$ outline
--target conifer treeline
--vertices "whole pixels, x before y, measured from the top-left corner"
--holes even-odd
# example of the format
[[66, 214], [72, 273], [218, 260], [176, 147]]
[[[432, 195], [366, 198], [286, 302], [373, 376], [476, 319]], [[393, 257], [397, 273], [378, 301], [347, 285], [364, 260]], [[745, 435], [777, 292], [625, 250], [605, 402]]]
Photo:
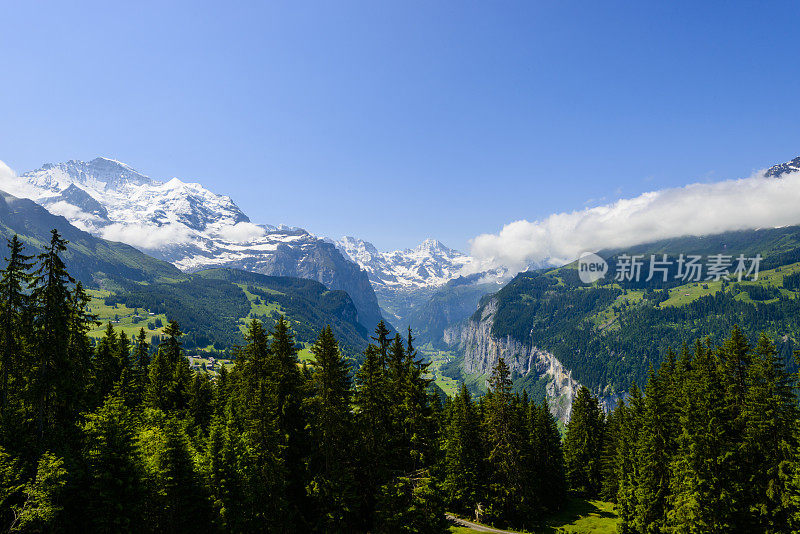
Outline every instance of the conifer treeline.
[[797, 446], [800, 427], [795, 376], [788, 373], [770, 338], [762, 334], [754, 348], [736, 327], [721, 347], [698, 341], [691, 350], [685, 345], [678, 355], [671, 351], [658, 372], [651, 370], [644, 393], [633, 385], [625, 403], [621, 401], [603, 422], [596, 400], [585, 390], [576, 400], [565, 440], [567, 472], [572, 488], [616, 503], [622, 533], [697, 532], [753, 532], [780, 533], [800, 531], [800, 451]]

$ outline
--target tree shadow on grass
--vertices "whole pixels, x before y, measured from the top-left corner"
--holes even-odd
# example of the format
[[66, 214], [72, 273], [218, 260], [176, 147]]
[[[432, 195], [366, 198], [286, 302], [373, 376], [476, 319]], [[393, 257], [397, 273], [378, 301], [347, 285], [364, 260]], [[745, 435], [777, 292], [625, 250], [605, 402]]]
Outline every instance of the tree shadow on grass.
[[613, 511], [612, 504], [573, 497], [565, 505], [564, 509], [549, 517], [544, 519], [541, 524], [532, 531], [538, 533], [578, 532], [576, 523], [582, 522], [597, 528], [599, 533], [603, 531], [602, 526], [608, 525], [609, 532], [615, 532], [617, 515]]

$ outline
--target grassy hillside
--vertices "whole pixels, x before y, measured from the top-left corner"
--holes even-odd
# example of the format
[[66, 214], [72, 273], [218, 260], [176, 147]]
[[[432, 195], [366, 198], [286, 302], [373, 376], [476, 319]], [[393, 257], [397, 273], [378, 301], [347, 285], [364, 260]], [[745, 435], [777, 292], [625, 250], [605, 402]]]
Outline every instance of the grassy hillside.
[[124, 312], [119, 315], [127, 315], [137, 308], [152, 313], [154, 318], [167, 318], [178, 321], [186, 335], [184, 339], [187, 348], [212, 348], [221, 350], [243, 342], [247, 322], [253, 318], [261, 320], [269, 330], [281, 314], [287, 317], [295, 333], [298, 343], [305, 347], [309, 346], [323, 327], [330, 324], [345, 353], [355, 356], [366, 344], [367, 332], [356, 320], [357, 312], [348, 295], [342, 291], [330, 291], [321, 284], [311, 280], [282, 277], [274, 277], [227, 269], [215, 269], [198, 273], [180, 280], [145, 283], [123, 283], [121, 289], [105, 297], [104, 304]]

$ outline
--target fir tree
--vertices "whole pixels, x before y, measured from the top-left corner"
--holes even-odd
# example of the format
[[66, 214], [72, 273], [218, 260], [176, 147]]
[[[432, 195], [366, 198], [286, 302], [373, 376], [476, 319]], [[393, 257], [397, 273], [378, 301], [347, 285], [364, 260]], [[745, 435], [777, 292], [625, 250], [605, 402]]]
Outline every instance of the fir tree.
[[601, 464], [600, 460], [603, 444], [603, 434], [604, 418], [597, 399], [593, 397], [587, 388], [581, 387], [573, 403], [571, 415], [564, 439], [564, 449], [566, 476], [570, 488], [587, 496], [597, 496], [600, 490], [602, 482]]
[[205, 436], [208, 432], [211, 421], [213, 410], [213, 391], [211, 383], [207, 375], [203, 373], [195, 373], [192, 379], [189, 395], [188, 408], [188, 414], [193, 424], [197, 430]]
[[88, 362], [72, 357], [69, 348], [73, 321], [82, 322], [83, 309], [75, 309], [71, 287], [76, 282], [67, 272], [61, 255], [66, 249], [66, 243], [54, 229], [51, 233], [51, 241], [37, 257], [39, 264], [33, 279], [31, 296], [35, 307], [35, 336], [36, 340], [30, 391], [35, 409], [36, 431], [40, 448], [48, 443], [60, 447], [65, 445], [64, 441], [66, 428], [77, 414], [83, 394], [88, 369], [81, 368]]
[[489, 380], [491, 395], [487, 396], [485, 425], [488, 451], [487, 468], [489, 479], [489, 490], [487, 508], [487, 516], [498, 522], [510, 522], [530, 511], [526, 506], [528, 502], [524, 480], [523, 457], [524, 441], [521, 415], [511, 391], [512, 383], [509, 369], [504, 359], [500, 356]]
[[480, 432], [480, 423], [475, 405], [465, 385], [462, 384], [460, 392], [452, 401], [449, 423], [445, 431], [445, 477], [443, 485], [447, 504], [453, 511], [466, 515], [472, 515], [477, 503], [482, 501], [483, 463], [483, 450]]
[[796, 382], [788, 373], [771, 340], [766, 334], [761, 334], [747, 370], [746, 377], [747, 390], [744, 397], [742, 418], [744, 422], [740, 469], [743, 474], [746, 497], [745, 505], [750, 522], [739, 527], [757, 529], [771, 533], [786, 532], [792, 530], [791, 519], [792, 512], [790, 480], [785, 475], [791, 468], [798, 445], [795, 430], [799, 416], [795, 392]]
[[667, 500], [670, 486], [669, 469], [677, 436], [673, 435], [671, 421], [675, 418], [670, 408], [672, 402], [668, 397], [669, 390], [667, 384], [670, 377], [665, 367], [658, 376], [651, 368], [645, 394], [640, 433], [637, 449], [637, 462], [638, 466], [636, 484], [636, 496], [635, 527], [639, 532], [648, 533], [664, 532], [666, 523]]
[[359, 465], [358, 482], [358, 493], [362, 497], [361, 510], [361, 519], [366, 530], [372, 526], [375, 498], [381, 485], [389, 478], [388, 463], [389, 448], [387, 442], [391, 413], [388, 399], [386, 373], [381, 361], [381, 353], [379, 348], [370, 344], [364, 352], [364, 361], [355, 378], [356, 387], [354, 393], [355, 419], [358, 438], [358, 461]]
[[133, 396], [137, 405], [143, 401], [145, 389], [148, 379], [148, 370], [150, 362], [149, 349], [149, 345], [146, 340], [145, 328], [141, 328], [134, 345], [132, 382]]
[[[280, 425], [280, 410], [278, 388], [274, 369], [278, 366], [269, 350], [266, 334], [260, 322], [255, 320], [250, 323], [246, 338], [248, 342], [240, 353], [242, 369], [235, 369], [230, 379], [230, 403], [225, 409], [227, 424], [223, 454], [228, 465], [237, 465], [239, 482], [229, 481], [228, 490], [230, 495], [236, 495], [231, 489], [241, 485], [240, 502], [228, 501], [229, 519], [239, 523], [245, 531], [259, 525], [270, 525], [272, 529], [289, 528], [297, 519], [293, 510], [288, 521], [285, 495], [287, 489], [286, 456], [287, 438]], [[240, 517], [234, 517], [234, 509]]]
[[710, 532], [726, 532], [735, 528], [735, 517], [734, 494], [742, 489], [735, 487], [731, 471], [730, 461], [733, 457], [732, 432], [732, 409], [728, 402], [729, 397], [725, 393], [725, 377], [712, 348], [697, 342], [691, 371], [687, 376], [684, 391], [683, 410], [680, 417], [682, 431], [678, 438], [676, 454], [671, 466], [669, 508], [667, 512], [668, 525], [675, 532], [705, 531]]
[[354, 437], [354, 423], [350, 408], [351, 388], [348, 363], [342, 356], [331, 328], [327, 326], [320, 334], [312, 349], [314, 369], [310, 385], [311, 395], [308, 401], [312, 440], [317, 445], [310, 459], [311, 481], [309, 488], [317, 518], [316, 529], [325, 532], [335, 531], [339, 526], [352, 521], [354, 509], [354, 486], [350, 446]]
[[553, 512], [561, 509], [566, 499], [566, 483], [563, 452], [561, 444], [561, 439], [556, 420], [550, 412], [546, 398], [539, 406], [534, 403], [530, 404], [530, 443], [533, 477], [531, 481], [538, 505], [546, 512]]
[[281, 316], [276, 323], [271, 335], [272, 340], [270, 347], [277, 398], [277, 420], [279, 431], [284, 438], [285, 456], [284, 460], [287, 473], [287, 500], [295, 521], [300, 521], [302, 515], [301, 511], [306, 507], [305, 498], [306, 474], [303, 460], [308, 454], [309, 443], [306, 432], [306, 418], [303, 408], [305, 393], [303, 379], [298, 363], [297, 352], [294, 337], [285, 318]]
[[118, 338], [110, 321], [106, 327], [104, 337], [98, 342], [93, 363], [93, 373], [94, 383], [92, 389], [93, 396], [96, 404], [100, 404], [110, 392], [114, 384], [119, 378], [122, 370], [118, 356]]
[[615, 417], [619, 426], [619, 435], [616, 455], [615, 468], [617, 475], [617, 490], [616, 507], [620, 520], [620, 533], [625, 534], [635, 532], [635, 525], [637, 504], [637, 496], [636, 485], [638, 478], [638, 470], [637, 444], [640, 438], [644, 405], [644, 401], [640, 390], [634, 382], [629, 392], [627, 406], [623, 405], [618, 406]]
[[33, 264], [31, 261], [32, 257], [24, 254], [24, 246], [15, 234], [8, 242], [9, 255], [6, 259], [6, 266], [0, 273], [0, 311], [2, 319], [0, 323], [0, 367], [2, 371], [2, 387], [0, 391], [0, 409], [4, 416], [7, 408], [9, 393], [9, 384], [19, 385], [19, 372], [24, 362], [19, 360], [25, 341], [24, 336], [24, 317], [29, 312], [30, 300], [26, 290], [32, 280], [29, 271]]
[[156, 497], [152, 503], [155, 527], [159, 532], [172, 533], [181, 533], [205, 530], [209, 524], [209, 505], [207, 496], [202, 486], [189, 449], [188, 439], [180, 421], [169, 417], [165, 422], [162, 430], [163, 440], [155, 451], [154, 466], [151, 475]]
[[405, 442], [408, 449], [406, 456], [408, 462], [406, 469], [413, 471], [423, 466], [432, 464], [435, 460], [435, 455], [438, 430], [435, 411], [435, 405], [439, 400], [435, 393], [431, 393], [430, 389], [433, 379], [427, 377], [430, 363], [424, 362], [422, 358], [417, 358], [418, 354], [414, 347], [412, 332], [410, 327], [407, 334], [405, 352], [404, 371], [405, 383], [403, 390], [404, 415], [403, 430], [406, 437]]
[[27, 483], [24, 490], [25, 498], [24, 503], [14, 507], [15, 518], [9, 530], [13, 532], [60, 532], [63, 528], [62, 520], [64, 495], [67, 488], [68, 473], [64, 465], [64, 460], [46, 450], [38, 460], [35, 477]]
[[97, 412], [88, 414], [83, 429], [85, 440], [84, 456], [88, 467], [88, 475], [90, 479], [90, 494], [87, 499], [88, 513], [97, 532], [140, 532], [143, 528], [141, 521], [143, 500], [145, 493], [142, 477], [142, 468], [139, 464], [135, 438], [135, 430], [132, 417], [122, 398], [117, 396], [109, 396]]

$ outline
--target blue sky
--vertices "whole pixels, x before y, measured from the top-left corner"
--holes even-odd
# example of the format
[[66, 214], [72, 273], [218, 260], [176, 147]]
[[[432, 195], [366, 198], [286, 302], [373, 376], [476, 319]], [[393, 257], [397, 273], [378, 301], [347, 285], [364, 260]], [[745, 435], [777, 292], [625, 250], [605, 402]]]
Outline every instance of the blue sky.
[[230, 195], [255, 222], [296, 224], [322, 236], [354, 235], [372, 241], [381, 249], [409, 247], [429, 236], [466, 250], [470, 238], [518, 219], [534, 220], [662, 188], [748, 176], [753, 171], [800, 155], [800, 41], [797, 36], [798, 3], [676, 2], [334, 2], [168, 2], [162, 3], [16, 2], [4, 4], [0, 27], [0, 158], [19, 173], [53, 161], [113, 156], [152, 176], [202, 182], [210, 190]]

